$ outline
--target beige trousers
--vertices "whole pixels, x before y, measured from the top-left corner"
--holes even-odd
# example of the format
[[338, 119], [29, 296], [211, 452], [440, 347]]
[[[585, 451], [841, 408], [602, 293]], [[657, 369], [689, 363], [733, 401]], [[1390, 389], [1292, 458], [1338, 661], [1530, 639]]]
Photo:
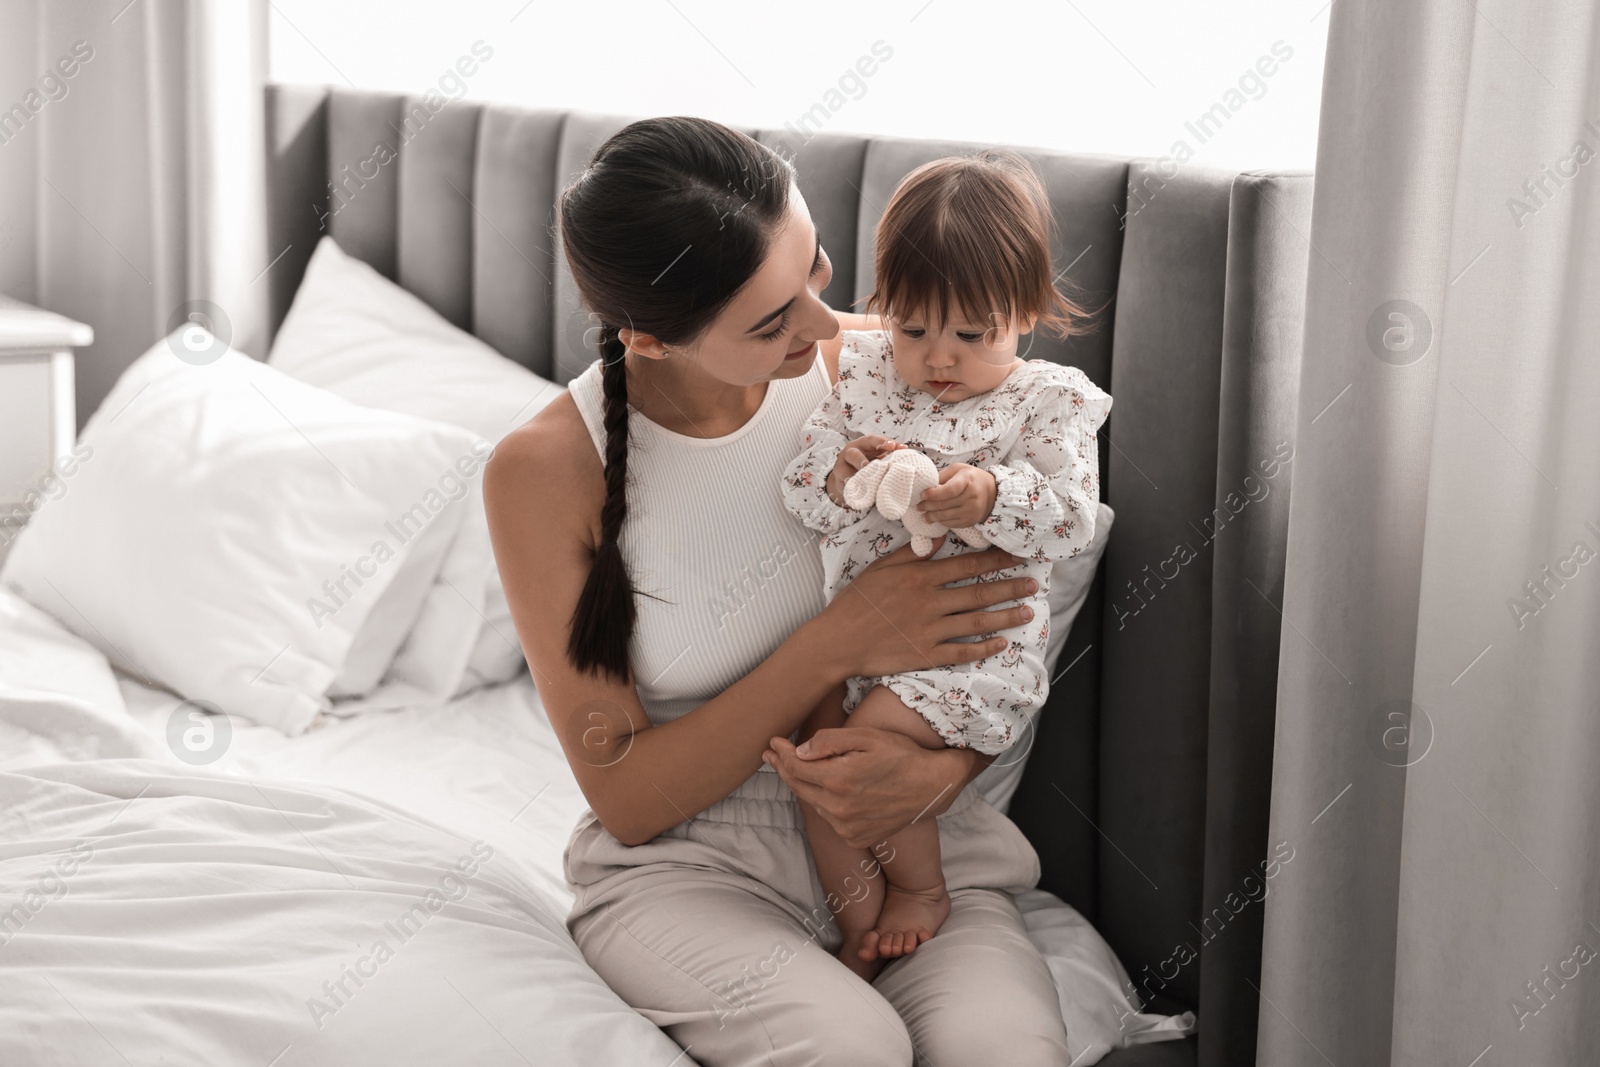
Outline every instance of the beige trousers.
[[1016, 826], [967, 788], [938, 820], [945, 875], [953, 899], [950, 917], [935, 938], [888, 966], [870, 986], [833, 958], [841, 942], [812, 863], [796, 800], [778, 775], [763, 770], [709, 810], [642, 846], [624, 847], [590, 815], [576, 828], [566, 851], [566, 874], [577, 898], [567, 924], [587, 961], [626, 1002], [663, 1029], [704, 1067], [826, 1065], [953, 1067], [1002, 1063], [1019, 1066], [1067, 1064], [1066, 1037], [1057, 995], [1049, 970], [1028, 937], [1009, 893], [1037, 884], [1038, 855]]

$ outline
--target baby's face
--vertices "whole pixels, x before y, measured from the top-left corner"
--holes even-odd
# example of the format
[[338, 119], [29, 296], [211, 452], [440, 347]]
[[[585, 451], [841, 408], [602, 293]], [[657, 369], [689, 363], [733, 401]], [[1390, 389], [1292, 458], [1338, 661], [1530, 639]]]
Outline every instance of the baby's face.
[[934, 327], [931, 315], [923, 314], [890, 320], [895, 369], [909, 384], [945, 403], [953, 403], [987, 392], [1001, 385], [1019, 362], [1016, 355], [1019, 337], [1031, 330], [1034, 320], [1007, 319], [996, 312], [989, 322], [979, 321], [964, 312], [953, 312], [940, 330]]

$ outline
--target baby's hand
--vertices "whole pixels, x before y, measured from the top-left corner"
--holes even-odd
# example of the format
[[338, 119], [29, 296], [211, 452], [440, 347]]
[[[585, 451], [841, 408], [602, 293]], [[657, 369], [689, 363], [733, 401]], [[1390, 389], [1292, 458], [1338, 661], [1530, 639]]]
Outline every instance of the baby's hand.
[[844, 484], [858, 471], [872, 461], [890, 452], [905, 447], [898, 442], [881, 435], [868, 435], [849, 442], [842, 449], [826, 480], [826, 491], [835, 504], [844, 507], [843, 490]]
[[989, 471], [959, 462], [940, 471], [940, 484], [925, 490], [917, 507], [927, 521], [936, 522], [954, 530], [978, 525], [989, 517], [997, 497], [997, 481]]

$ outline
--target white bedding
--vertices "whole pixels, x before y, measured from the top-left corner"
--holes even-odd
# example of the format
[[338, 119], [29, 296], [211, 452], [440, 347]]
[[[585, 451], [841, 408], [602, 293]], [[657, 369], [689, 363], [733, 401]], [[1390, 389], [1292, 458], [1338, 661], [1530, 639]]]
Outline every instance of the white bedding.
[[593, 977], [543, 896], [501, 852], [393, 807], [339, 791], [178, 770], [153, 761], [119, 759], [43, 766], [0, 776], [7, 812], [27, 827], [27, 839], [2, 848], [7, 895], [38, 894], [43, 903], [2, 945], [0, 1059], [9, 1064], [193, 1063], [242, 1064], [641, 1063], [669, 1064], [679, 1050]]
[[[112, 673], [98, 653], [17, 599], [0, 595], [0, 863], [0, 1064], [196, 1063], [286, 1067], [295, 1064], [689, 1064], [675, 1044], [619, 1000], [584, 963], [561, 923], [571, 899], [561, 872], [562, 849], [585, 804], [526, 675], [447, 703], [335, 719], [294, 738], [235, 719], [225, 753], [202, 768], [178, 760], [165, 739], [179, 698]], [[1018, 901], [1061, 986], [1074, 1065], [1094, 1064], [1113, 1044], [1180, 1037], [1194, 1018], [1127, 1014], [1122, 967], [1093, 928], [1051, 895], [1034, 891]], [[392, 926], [413, 905], [423, 909], [410, 938]], [[436, 914], [427, 907], [428, 890], [441, 891]]]
[[[586, 804], [549, 726], [530, 676], [525, 672], [509, 684], [480, 688], [448, 704], [411, 707], [332, 720], [295, 739], [268, 728], [235, 722], [229, 750], [210, 767], [225, 773], [272, 779], [292, 779], [344, 789], [415, 812], [466, 837], [488, 841], [507, 862], [516, 864], [550, 909], [563, 917], [573, 901], [563, 877], [560, 855]], [[129, 716], [153, 736], [164, 736], [167, 719], [180, 700], [122, 675], [119, 679]]]

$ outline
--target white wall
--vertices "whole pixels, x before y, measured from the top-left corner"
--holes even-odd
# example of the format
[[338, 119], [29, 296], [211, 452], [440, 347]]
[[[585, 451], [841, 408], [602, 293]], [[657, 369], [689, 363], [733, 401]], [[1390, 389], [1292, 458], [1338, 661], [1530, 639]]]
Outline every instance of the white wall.
[[[354, 0], [272, 0], [270, 51], [272, 80], [422, 92], [480, 38], [494, 54], [464, 86], [467, 98], [632, 115], [693, 113], [740, 125], [781, 128], [820, 104], [829, 130], [1021, 144], [1120, 155], [1167, 156], [1181, 139], [1194, 154], [1193, 163], [1241, 169], [1313, 167], [1327, 18], [1327, 0], [824, 0], [782, 5], [756, 0], [481, 0], [361, 2]], [[864, 79], [851, 70], [877, 44], [892, 54]], [[1204, 141], [1185, 125], [1221, 103]], [[1253, 70], [1279, 41], [1288, 60], [1267, 59], [1263, 78]]]

